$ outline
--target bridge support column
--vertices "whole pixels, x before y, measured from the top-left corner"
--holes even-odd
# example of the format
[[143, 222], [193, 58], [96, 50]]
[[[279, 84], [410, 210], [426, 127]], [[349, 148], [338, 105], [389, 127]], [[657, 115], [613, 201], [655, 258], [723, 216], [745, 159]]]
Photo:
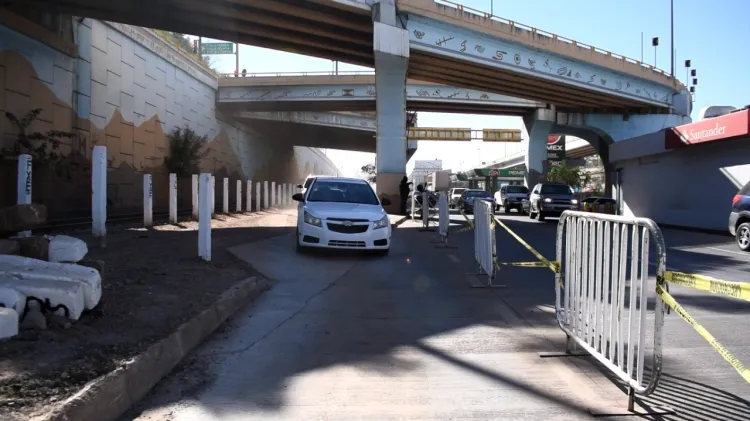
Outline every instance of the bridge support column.
[[525, 164], [527, 172], [525, 178], [525, 185], [530, 189], [543, 179], [544, 171], [544, 165], [547, 158], [547, 141], [555, 123], [555, 111], [550, 109], [537, 109], [533, 114], [524, 118], [524, 124], [528, 134], [528, 140], [527, 151], [525, 159]]
[[381, 199], [388, 198], [392, 204], [384, 208], [390, 213], [399, 213], [400, 207], [399, 183], [405, 174], [407, 147], [406, 130], [406, 76], [408, 64], [409, 48], [408, 31], [396, 26], [395, 5], [393, 0], [381, 0], [378, 4], [374, 25], [374, 49], [375, 65], [377, 126], [376, 143], [376, 178], [377, 194]]

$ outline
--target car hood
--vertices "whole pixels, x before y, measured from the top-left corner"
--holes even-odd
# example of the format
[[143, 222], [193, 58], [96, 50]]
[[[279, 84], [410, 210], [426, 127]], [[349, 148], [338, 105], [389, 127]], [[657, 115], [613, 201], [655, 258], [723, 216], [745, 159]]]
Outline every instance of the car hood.
[[369, 221], [376, 221], [381, 219], [387, 214], [381, 205], [373, 205], [349, 203], [313, 202], [306, 202], [304, 208], [314, 216], [324, 219], [336, 218], [349, 219], [365, 219]]

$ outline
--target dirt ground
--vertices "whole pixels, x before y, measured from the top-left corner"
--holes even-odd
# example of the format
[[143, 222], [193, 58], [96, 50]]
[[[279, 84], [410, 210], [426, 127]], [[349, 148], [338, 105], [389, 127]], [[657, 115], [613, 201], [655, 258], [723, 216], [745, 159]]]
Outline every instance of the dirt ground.
[[44, 408], [64, 400], [87, 382], [112, 370], [149, 346], [169, 334], [238, 281], [257, 274], [253, 269], [229, 253], [225, 248], [292, 232], [296, 221], [292, 210], [218, 216], [212, 224], [212, 262], [204, 262], [197, 257], [197, 223], [190, 221], [181, 222], [176, 225], [159, 225], [149, 230], [138, 228], [138, 224], [122, 224], [108, 228], [107, 245], [104, 249], [82, 229], [65, 233], [85, 240], [89, 245], [88, 259], [104, 260], [105, 264], [102, 301], [94, 311], [87, 312], [68, 329], [52, 327], [42, 331], [23, 331], [16, 337], [0, 343], [0, 419], [4, 421], [26, 420], [31, 416], [46, 412]]

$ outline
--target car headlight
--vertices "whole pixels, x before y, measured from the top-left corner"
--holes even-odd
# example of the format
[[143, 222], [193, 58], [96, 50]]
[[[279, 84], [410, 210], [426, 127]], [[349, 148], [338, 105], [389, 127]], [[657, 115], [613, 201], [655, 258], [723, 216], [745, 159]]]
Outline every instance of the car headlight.
[[578, 204], [578, 201], [576, 199], [572, 199], [571, 202], [571, 204]]
[[310, 214], [309, 212], [305, 211], [304, 214], [304, 219], [305, 223], [315, 226], [321, 227], [322, 225], [322, 221], [321, 219]]
[[545, 198], [544, 201], [546, 203], [551, 203], [552, 201], [553, 200], [549, 198]]
[[375, 229], [380, 229], [389, 226], [390, 222], [390, 221], [387, 214], [383, 218], [377, 221], [373, 222], [372, 228]]

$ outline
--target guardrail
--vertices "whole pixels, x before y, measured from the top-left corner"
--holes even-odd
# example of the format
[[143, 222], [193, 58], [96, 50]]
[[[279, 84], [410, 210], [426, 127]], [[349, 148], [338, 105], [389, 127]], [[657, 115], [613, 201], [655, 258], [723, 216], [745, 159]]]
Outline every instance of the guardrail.
[[244, 74], [240, 73], [220, 73], [219, 77], [224, 78], [247, 77], [293, 77], [316, 76], [350, 76], [367, 75], [371, 76], [375, 74], [374, 70], [370, 71], [323, 71], [301, 72], [270, 72], [248, 73]]
[[539, 34], [550, 38], [556, 41], [561, 41], [574, 46], [591, 50], [593, 52], [611, 57], [635, 64], [663, 75], [671, 78], [675, 78], [664, 70], [638, 60], [584, 43], [562, 36], [528, 25], [504, 18], [448, 0], [434, 0], [436, 3], [453, 7], [462, 12], [467, 12], [482, 17], [510, 25], [512, 29], [519, 28], [532, 32], [535, 35]]
[[[661, 338], [664, 319], [664, 302], [649, 289], [649, 246], [653, 239], [656, 251], [656, 278], [662, 278], [666, 269], [666, 249], [661, 231], [651, 219], [637, 218], [566, 210], [559, 220], [556, 241], [556, 258], [562, 264], [556, 275], [556, 314], [559, 326], [568, 337], [566, 353], [575, 354], [577, 345], [581, 347], [629, 386], [628, 411], [634, 411], [634, 393], [649, 395], [655, 390], [661, 374]], [[647, 329], [647, 303], [650, 298], [656, 298], [653, 344], [653, 365], [648, 382], [644, 386], [644, 375]]]

